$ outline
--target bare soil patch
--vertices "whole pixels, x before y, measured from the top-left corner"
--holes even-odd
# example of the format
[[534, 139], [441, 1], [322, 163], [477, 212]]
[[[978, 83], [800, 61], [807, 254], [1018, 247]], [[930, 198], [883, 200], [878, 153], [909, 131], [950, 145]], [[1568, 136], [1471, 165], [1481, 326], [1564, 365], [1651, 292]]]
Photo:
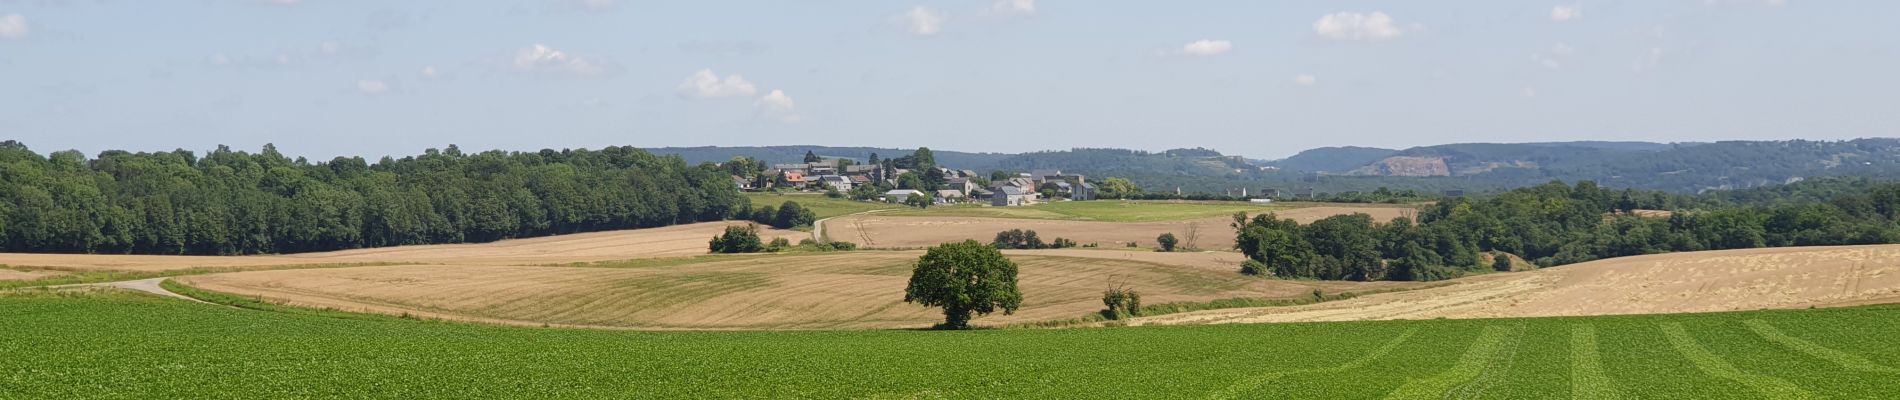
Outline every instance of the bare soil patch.
[[1845, 306], [1900, 300], [1900, 245], [1757, 249], [1665, 254], [1611, 259], [1527, 272], [1492, 274], [1458, 280], [1455, 285], [1404, 292], [1373, 295], [1351, 300], [1294, 307], [1214, 310], [1138, 319], [1136, 324], [1224, 323], [1565, 316], [1683, 313]]
[[[919, 251], [893, 251], [747, 257], [677, 265], [631, 268], [591, 268], [467, 265], [418, 265], [244, 272], [173, 278], [179, 282], [207, 289], [305, 306], [462, 320], [530, 325], [587, 326], [640, 329], [838, 329], [923, 327], [941, 321], [940, 310], [902, 303], [904, 285]], [[1226, 269], [1172, 266], [1121, 258], [1127, 252], [1077, 251], [1069, 256], [1016, 253], [1009, 256], [1021, 265], [1019, 284], [1026, 297], [1022, 309], [1012, 316], [992, 315], [977, 322], [992, 325], [1074, 318], [1101, 309], [1100, 295], [1111, 279], [1141, 291], [1145, 303], [1188, 302], [1240, 297], [1284, 299], [1310, 295], [1315, 287], [1330, 293], [1396, 287], [1402, 283], [1305, 282], [1277, 281], [1245, 277]]]

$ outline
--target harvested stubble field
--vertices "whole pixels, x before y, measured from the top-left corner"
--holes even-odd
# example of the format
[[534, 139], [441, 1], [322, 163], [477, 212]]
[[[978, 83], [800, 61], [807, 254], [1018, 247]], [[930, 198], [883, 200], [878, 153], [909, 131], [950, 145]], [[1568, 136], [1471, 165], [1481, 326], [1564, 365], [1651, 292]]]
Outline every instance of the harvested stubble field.
[[[721, 257], [706, 257], [678, 262], [635, 264], [632, 268], [553, 266], [414, 265], [306, 270], [261, 271], [184, 277], [174, 280], [199, 288], [299, 306], [512, 324], [654, 329], [840, 329], [925, 327], [942, 320], [938, 310], [901, 302], [911, 266], [922, 251], [869, 252]], [[1169, 257], [1130, 258], [1131, 252], [1099, 250], [1055, 253], [1015, 252], [1010, 257], [1020, 264], [1019, 284], [1024, 294], [1024, 306], [1012, 316], [994, 315], [976, 321], [986, 326], [1078, 318], [1101, 308], [1101, 292], [1112, 283], [1123, 283], [1142, 292], [1145, 303], [1198, 302], [1232, 298], [1303, 298], [1318, 289], [1326, 293], [1359, 292], [1409, 287], [1415, 283], [1302, 282], [1265, 280], [1241, 276], [1228, 269], [1182, 267], [1152, 263]]]
[[[405, 246], [284, 255], [238, 256], [187, 256], [0, 253], [0, 264], [29, 269], [77, 271], [154, 272], [202, 268], [236, 268], [325, 264], [380, 263], [486, 265], [540, 264], [601, 261], [635, 258], [673, 257], [706, 254], [708, 240], [721, 233], [728, 226], [745, 224], [741, 222], [712, 222], [656, 228], [586, 233], [499, 241], [484, 243]], [[795, 242], [811, 235], [801, 232], [771, 229], [761, 226], [761, 236], [766, 240], [783, 237]]]
[[[845, 216], [828, 221], [825, 228], [828, 236], [834, 239], [857, 242], [861, 245], [880, 248], [914, 248], [970, 239], [988, 242], [1000, 231], [1015, 229], [1035, 230], [1045, 242], [1059, 236], [1084, 244], [1097, 244], [1104, 247], [1120, 247], [1130, 243], [1152, 248], [1160, 234], [1173, 233], [1188, 245], [1190, 232], [1198, 230], [1199, 234], [1192, 244], [1195, 248], [1221, 250], [1233, 248], [1235, 235], [1231, 227], [1233, 211], [1223, 211], [1215, 216], [1190, 219], [1137, 222], [1118, 222], [1033, 218], [1007, 218], [952, 216], [929, 216], [930, 210], [922, 210], [921, 214], [881, 213]], [[1371, 215], [1376, 222], [1415, 215], [1411, 207], [1379, 205], [1357, 206], [1328, 205], [1286, 209], [1256, 208], [1305, 223], [1337, 215], [1360, 213]], [[1002, 209], [1009, 211], [1008, 207], [972, 208], [973, 210]], [[1169, 204], [1152, 204], [1156, 207], [1174, 206]]]
[[0, 398], [982, 398], [1664, 398], [1668, 399], [1874, 397], [1900, 392], [1900, 309], [1887, 307], [1636, 316], [1305, 323], [1049, 330], [737, 332], [639, 332], [480, 326], [310, 311], [265, 312], [130, 295], [18, 292], [0, 296], [0, 376]]
[[1452, 318], [1487, 318], [1682, 313], [1823, 307], [1889, 303], [1900, 300], [1900, 245], [1776, 248], [1664, 254], [1610, 259], [1519, 273], [1485, 275], [1457, 280], [1458, 284], [1397, 293], [1378, 294], [1344, 301], [1293, 307], [1214, 310], [1137, 319], [1136, 324], [1227, 323]]
[[749, 199], [754, 208], [765, 206], [779, 207], [786, 201], [796, 202], [802, 207], [812, 211], [819, 219], [876, 210], [883, 210], [903, 208], [898, 204], [857, 201], [846, 199], [832, 199], [821, 194], [809, 193], [783, 194], [775, 193], [748, 192], [744, 195]]

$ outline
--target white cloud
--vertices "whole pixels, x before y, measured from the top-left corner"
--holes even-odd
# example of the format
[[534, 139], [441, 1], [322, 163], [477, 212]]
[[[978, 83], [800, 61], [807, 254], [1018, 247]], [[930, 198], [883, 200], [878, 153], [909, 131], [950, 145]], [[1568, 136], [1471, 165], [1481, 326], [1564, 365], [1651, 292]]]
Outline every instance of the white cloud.
[[419, 72], [420, 76], [425, 79], [434, 79], [440, 76], [439, 72], [435, 66], [432, 65], [423, 67]]
[[519, 50], [513, 60], [512, 65], [516, 70], [530, 72], [556, 73], [587, 77], [604, 75], [612, 68], [605, 62], [600, 60], [577, 56], [555, 49], [543, 44], [535, 44], [529, 47]]
[[254, 0], [255, 2], [264, 4], [286, 6], [294, 6], [299, 4], [303, 1], [299, 0]]
[[1346, 40], [1363, 40], [1374, 41], [1392, 39], [1403, 35], [1404, 30], [1395, 24], [1393, 19], [1385, 13], [1376, 11], [1369, 14], [1364, 14], [1356, 12], [1340, 12], [1323, 16], [1313, 24], [1314, 29], [1317, 34], [1324, 37]]
[[[681, 96], [689, 98], [711, 98], [745, 96], [750, 96], [756, 94], [756, 86], [739, 75], [727, 75], [723, 79], [710, 69], [703, 69], [694, 73], [678, 86], [678, 91]], [[782, 98], [783, 93], [776, 93]], [[790, 98], [786, 98], [788, 105]]]
[[925, 36], [935, 35], [941, 31], [942, 25], [946, 18], [943, 14], [921, 6], [917, 6], [901, 16], [912, 35]]
[[991, 12], [1002, 15], [1020, 15], [1025, 16], [1036, 14], [1035, 0], [996, 0], [991, 7]]
[[359, 80], [356, 84], [357, 90], [361, 93], [369, 95], [376, 95], [386, 93], [390, 90], [389, 84], [380, 80]]
[[794, 109], [795, 105], [794, 101], [781, 90], [775, 89], [759, 99], [759, 104], [773, 111], [790, 111]]
[[30, 32], [30, 28], [24, 16], [17, 14], [7, 14], [0, 17], [0, 39], [20, 39], [26, 37]]
[[1318, 82], [1315, 76], [1308, 74], [1301, 74], [1296, 76], [1293, 80], [1296, 84], [1308, 86], [1314, 85]]
[[342, 50], [342, 46], [339, 42], [333, 41], [324, 41], [318, 44], [318, 48], [319, 52], [325, 55], [336, 55]]
[[1524, 97], [1529, 98], [1534, 98], [1538, 95], [1534, 88], [1526, 86], [1522, 92]]
[[231, 58], [222, 53], [218, 53], [212, 55], [207, 58], [207, 62], [213, 65], [222, 66], [231, 64], [232, 62]]
[[1231, 50], [1233, 46], [1230, 41], [1222, 40], [1212, 40], [1204, 39], [1189, 43], [1183, 46], [1180, 51], [1183, 54], [1198, 56], [1210, 56], [1222, 54]]
[[1582, 18], [1580, 7], [1559, 5], [1554, 7], [1550, 13], [1550, 19], [1554, 21], [1565, 21]]
[[761, 115], [771, 118], [777, 119], [783, 122], [797, 122], [803, 118], [794, 112], [795, 104], [791, 98], [785, 94], [782, 90], [775, 89], [760, 98], [757, 103], [761, 108]]

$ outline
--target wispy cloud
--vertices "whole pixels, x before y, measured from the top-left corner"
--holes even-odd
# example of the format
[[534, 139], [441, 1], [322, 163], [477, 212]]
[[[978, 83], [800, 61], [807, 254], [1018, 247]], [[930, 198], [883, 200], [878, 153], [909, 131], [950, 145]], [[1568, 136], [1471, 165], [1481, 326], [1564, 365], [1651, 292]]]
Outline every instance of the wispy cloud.
[[1356, 40], [1377, 41], [1397, 38], [1403, 35], [1405, 30], [1398, 26], [1392, 17], [1382, 12], [1376, 11], [1368, 14], [1355, 12], [1340, 12], [1323, 16], [1313, 24], [1314, 32], [1323, 37], [1344, 40]]
[[1233, 44], [1229, 41], [1225, 40], [1218, 40], [1204, 39], [1186, 44], [1179, 50], [1181, 54], [1196, 56], [1211, 56], [1223, 54], [1229, 51], [1233, 48]]

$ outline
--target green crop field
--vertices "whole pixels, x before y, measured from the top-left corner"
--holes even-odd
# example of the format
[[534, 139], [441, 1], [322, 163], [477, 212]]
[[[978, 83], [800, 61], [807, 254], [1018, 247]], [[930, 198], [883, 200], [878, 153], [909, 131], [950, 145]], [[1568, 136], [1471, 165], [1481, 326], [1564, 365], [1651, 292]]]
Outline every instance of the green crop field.
[[1106, 200], [1102, 201], [1064, 201], [1017, 207], [992, 207], [970, 206], [936, 207], [928, 209], [908, 209], [884, 214], [898, 216], [950, 216], [1124, 222], [1172, 221], [1230, 216], [1239, 212], [1259, 213], [1289, 209], [1294, 207], [1275, 205], [1262, 205], [1238, 202], [1190, 202], [1124, 201]]
[[0, 298], [0, 398], [832, 398], [1664, 398], [1879, 398], [1900, 392], [1900, 306], [1659, 316], [1366, 322], [1039, 330], [925, 331], [647, 332], [477, 326], [315, 311], [258, 311], [115, 293], [65, 294], [26, 291]]
[[836, 199], [827, 197], [821, 194], [784, 194], [753, 192], [743, 193], [751, 202], [754, 208], [767, 205], [778, 207], [787, 201], [797, 202], [803, 207], [810, 209], [820, 219], [875, 210], [900, 208], [901, 206], [893, 204], [855, 201], [847, 199]]

